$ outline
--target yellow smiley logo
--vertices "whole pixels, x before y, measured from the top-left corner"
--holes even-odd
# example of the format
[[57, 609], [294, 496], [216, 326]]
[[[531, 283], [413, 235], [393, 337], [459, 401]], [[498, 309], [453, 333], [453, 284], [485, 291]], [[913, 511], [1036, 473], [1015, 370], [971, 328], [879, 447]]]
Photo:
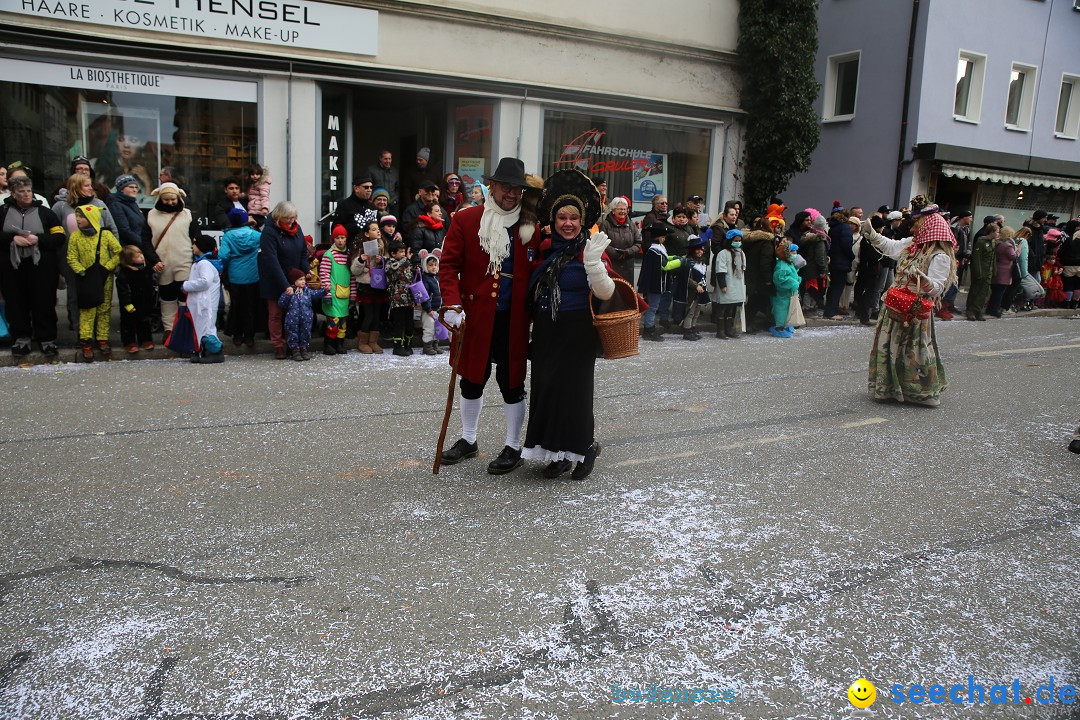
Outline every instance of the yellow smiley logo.
[[861, 709], [865, 709], [874, 703], [876, 699], [876, 689], [874, 685], [865, 679], [861, 678], [851, 684], [847, 692], [849, 700], [854, 707]]

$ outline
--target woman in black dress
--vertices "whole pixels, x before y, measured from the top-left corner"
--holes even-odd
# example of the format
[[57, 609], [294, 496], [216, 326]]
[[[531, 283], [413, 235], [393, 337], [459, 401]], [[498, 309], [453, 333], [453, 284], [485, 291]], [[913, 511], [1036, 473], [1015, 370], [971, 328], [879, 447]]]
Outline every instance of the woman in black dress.
[[529, 417], [522, 457], [549, 462], [542, 475], [553, 479], [573, 468], [572, 478], [582, 480], [590, 473], [601, 448], [594, 438], [593, 398], [594, 370], [598, 338], [590, 313], [590, 290], [599, 301], [610, 299], [616, 288], [601, 257], [610, 240], [602, 231], [590, 236], [588, 229], [596, 223], [601, 211], [600, 196], [589, 177], [577, 170], [563, 170], [547, 179], [538, 212], [541, 224], [551, 225], [552, 239], [540, 246], [542, 262], [530, 279], [529, 296], [533, 304]]

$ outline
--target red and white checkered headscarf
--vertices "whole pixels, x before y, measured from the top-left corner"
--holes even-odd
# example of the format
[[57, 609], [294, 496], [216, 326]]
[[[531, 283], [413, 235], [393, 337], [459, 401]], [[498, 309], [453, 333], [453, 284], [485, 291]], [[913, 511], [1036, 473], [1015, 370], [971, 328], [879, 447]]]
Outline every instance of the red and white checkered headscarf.
[[925, 217], [920, 228], [913, 239], [913, 244], [918, 245], [935, 242], [949, 243], [956, 249], [957, 245], [955, 237], [948, 223], [940, 213], [934, 213]]

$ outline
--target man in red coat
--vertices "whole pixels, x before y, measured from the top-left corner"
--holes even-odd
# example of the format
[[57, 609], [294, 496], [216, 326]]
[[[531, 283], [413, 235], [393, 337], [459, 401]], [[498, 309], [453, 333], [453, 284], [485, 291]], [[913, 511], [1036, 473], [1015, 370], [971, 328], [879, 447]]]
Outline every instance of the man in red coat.
[[488, 465], [488, 473], [505, 474], [522, 465], [520, 437], [526, 413], [525, 382], [530, 315], [527, 309], [527, 292], [539, 231], [534, 222], [521, 219], [521, 200], [526, 181], [523, 162], [515, 158], [502, 158], [493, 174], [486, 179], [491, 189], [483, 205], [458, 211], [444, 241], [439, 274], [440, 288], [445, 306], [462, 305], [463, 313], [445, 312], [447, 322], [455, 326], [468, 317], [459, 366], [461, 396], [462, 438], [442, 454], [441, 464], [452, 465], [477, 455], [477, 425], [483, 402], [483, 391], [494, 362], [496, 380], [504, 401], [506, 440], [500, 455]]

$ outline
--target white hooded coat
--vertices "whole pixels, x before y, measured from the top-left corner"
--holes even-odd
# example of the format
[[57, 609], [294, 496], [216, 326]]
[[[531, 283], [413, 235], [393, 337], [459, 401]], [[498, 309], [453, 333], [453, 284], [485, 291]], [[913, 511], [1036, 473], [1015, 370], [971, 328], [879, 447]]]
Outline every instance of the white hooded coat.
[[200, 341], [207, 336], [217, 336], [216, 325], [221, 287], [219, 273], [215, 265], [208, 260], [199, 260], [192, 264], [189, 277], [183, 284], [183, 291], [187, 293], [187, 303], [193, 319], [197, 335]]

